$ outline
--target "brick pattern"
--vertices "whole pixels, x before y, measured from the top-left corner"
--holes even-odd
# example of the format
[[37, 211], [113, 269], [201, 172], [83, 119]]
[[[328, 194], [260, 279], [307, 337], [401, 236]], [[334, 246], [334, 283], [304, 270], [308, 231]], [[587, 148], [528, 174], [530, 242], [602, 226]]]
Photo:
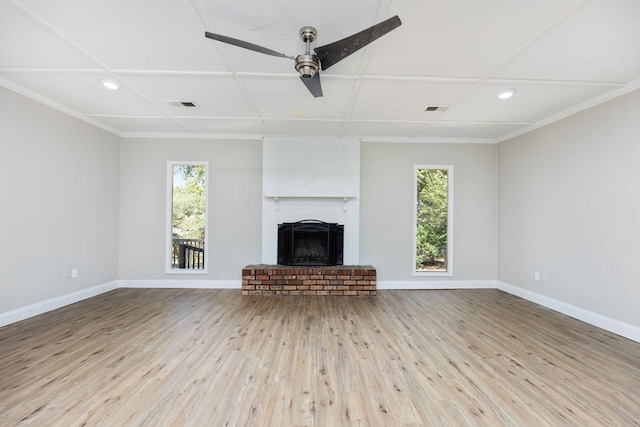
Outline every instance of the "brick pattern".
[[376, 269], [370, 265], [356, 266], [299, 267], [276, 265], [248, 265], [242, 271], [242, 295], [337, 295], [360, 296], [376, 296]]

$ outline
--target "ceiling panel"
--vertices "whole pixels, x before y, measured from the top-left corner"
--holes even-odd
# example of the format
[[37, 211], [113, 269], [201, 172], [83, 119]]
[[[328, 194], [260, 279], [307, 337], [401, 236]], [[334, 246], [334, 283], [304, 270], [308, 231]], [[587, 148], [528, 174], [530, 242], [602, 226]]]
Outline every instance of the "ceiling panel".
[[585, 3], [577, 12], [538, 40], [527, 50], [517, 57], [497, 74], [498, 77], [533, 79], [594, 81], [613, 82], [628, 82], [640, 77], [640, 9], [640, 0], [594, 0]]
[[[402, 26], [397, 33], [393, 33], [390, 37], [379, 40], [371, 57], [366, 72], [373, 75], [397, 75], [414, 76], [418, 75], [438, 77], [443, 76], [482, 78], [487, 75], [502, 63], [521, 46], [521, 41], [499, 40], [445, 39], [426, 39], [411, 33], [402, 31]], [[411, 48], [398, 49], [397, 46], [406, 46]]]
[[[480, 87], [469, 96], [457, 105], [453, 106], [448, 112], [444, 113], [442, 119], [449, 121], [458, 121], [519, 122], [534, 122], [575, 105], [602, 94], [613, 88], [609, 85], [575, 85], [528, 83], [520, 82], [515, 85], [495, 82], [485, 84]], [[502, 101], [496, 97], [498, 92], [508, 88], [514, 88], [519, 92], [510, 99]]]
[[157, 31], [151, 31], [143, 34], [137, 29], [120, 31], [105, 38], [85, 39], [82, 44], [88, 49], [108, 67], [112, 69], [122, 69], [200, 71], [223, 71], [227, 69], [218, 51], [210, 46], [209, 40], [204, 37], [204, 33], [199, 26], [190, 26], [179, 30], [174, 28]]
[[[295, 62], [293, 59], [271, 56], [262, 54], [234, 46], [223, 44], [212, 40], [206, 39], [210, 50], [218, 52], [222, 51], [224, 55], [229, 58], [230, 69], [234, 71], [249, 73], [262, 73], [260, 74], [271, 73], [281, 74], [288, 73], [296, 73], [295, 68]], [[303, 49], [297, 53], [303, 53]]]
[[411, 80], [385, 79], [363, 79], [351, 118], [357, 119], [402, 120], [417, 121], [431, 120], [434, 114], [423, 111], [427, 105], [434, 105], [451, 104], [467, 90], [472, 87], [472, 83], [458, 82], [442, 82]]
[[52, 31], [38, 23], [8, 1], [2, 1], [0, 5], [0, 56], [1, 60], [0, 67], [77, 68], [96, 68], [96, 64], [57, 36]]
[[636, 0], [589, 0], [582, 2], [578, 10], [546, 34], [543, 38], [556, 41], [571, 41], [575, 43], [609, 43], [613, 44], [626, 43], [637, 45], [640, 43], [640, 28], [638, 24], [640, 16], [640, 3]]
[[111, 91], [103, 87], [99, 80], [113, 77], [105, 73], [45, 73], [33, 72], [31, 73], [2, 73], [3, 77], [27, 89], [68, 107], [82, 114], [149, 116], [157, 116], [159, 111], [124, 85], [118, 91]]
[[[233, 76], [224, 75], [126, 75], [126, 81], [140, 91], [142, 95], [148, 99], [162, 111], [171, 116], [208, 116], [231, 117], [248, 117], [253, 115], [253, 111], [244, 98]], [[196, 108], [176, 107], [170, 105], [168, 101], [187, 101], [194, 102], [197, 106]]]
[[640, 44], [636, 46], [624, 45], [609, 45], [600, 43], [587, 45], [546, 41], [541, 41], [533, 46], [503, 69], [496, 75], [504, 78], [527, 79], [610, 82], [628, 82], [640, 75]]
[[298, 114], [304, 119], [341, 119], [345, 116], [354, 85], [354, 80], [342, 78], [332, 78], [321, 73], [321, 81], [324, 97], [314, 98], [295, 73], [289, 76], [272, 77], [243, 76], [242, 80], [250, 94], [251, 98], [261, 117], [272, 118], [297, 118]]
[[140, 69], [218, 71], [226, 69], [217, 51], [211, 48], [204, 36], [204, 26], [193, 8], [180, 1], [136, 0], [113, 0], [108, 2], [97, 0], [61, 0], [53, 2], [44, 0], [26, 0], [22, 2], [25, 6], [46, 19], [46, 21], [106, 66], [112, 69]]
[[573, 0], [544, 0], [528, 1], [490, 0], [475, 1], [465, 0], [421, 0], [419, 1], [392, 1], [390, 8], [390, 14], [398, 14], [403, 21], [403, 31], [421, 36], [419, 40], [426, 43], [433, 39], [450, 38], [492, 40], [520, 39], [525, 40], [577, 1]]
[[390, 10], [401, 17], [403, 25], [393, 33], [377, 42], [376, 49], [383, 51], [372, 56], [367, 73], [379, 75], [409, 75], [475, 77], [487, 76], [510, 57], [533, 34], [553, 19], [556, 15], [575, 2], [547, 0], [530, 4], [524, 9], [521, 3], [496, 0], [477, 2], [455, 0], [451, 1], [393, 2]]

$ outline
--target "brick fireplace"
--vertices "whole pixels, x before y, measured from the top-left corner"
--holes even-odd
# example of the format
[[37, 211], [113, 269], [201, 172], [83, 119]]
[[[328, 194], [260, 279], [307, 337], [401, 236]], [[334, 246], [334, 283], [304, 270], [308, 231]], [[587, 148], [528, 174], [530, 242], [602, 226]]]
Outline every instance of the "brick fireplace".
[[290, 266], [258, 264], [260, 265], [247, 265], [242, 271], [242, 295], [329, 295], [352, 296], [376, 296], [377, 273], [375, 268], [369, 265], [355, 266], [294, 267]]

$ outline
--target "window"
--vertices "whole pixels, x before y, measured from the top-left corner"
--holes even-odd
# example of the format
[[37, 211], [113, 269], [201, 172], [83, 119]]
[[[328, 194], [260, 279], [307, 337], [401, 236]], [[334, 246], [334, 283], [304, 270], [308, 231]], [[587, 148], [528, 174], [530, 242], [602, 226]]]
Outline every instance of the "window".
[[453, 249], [452, 245], [453, 191], [453, 166], [417, 165], [415, 169], [414, 182], [414, 276], [452, 276], [452, 269]]
[[167, 244], [166, 273], [180, 273], [205, 274], [207, 266], [206, 257], [207, 253], [207, 225], [208, 187], [207, 183], [208, 173], [208, 162], [167, 162]]

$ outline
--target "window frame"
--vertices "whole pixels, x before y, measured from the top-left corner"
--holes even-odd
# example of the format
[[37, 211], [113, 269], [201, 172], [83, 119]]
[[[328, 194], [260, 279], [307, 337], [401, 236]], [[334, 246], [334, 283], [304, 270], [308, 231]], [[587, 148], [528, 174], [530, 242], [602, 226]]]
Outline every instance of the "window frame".
[[[453, 204], [454, 184], [454, 165], [438, 165], [422, 164], [420, 165], [414, 165], [413, 182], [413, 199], [412, 203], [413, 219], [413, 246], [412, 275], [423, 277], [449, 277], [453, 276], [453, 262], [454, 258], [453, 243], [453, 220], [454, 208]], [[417, 210], [418, 196], [417, 186], [418, 175], [418, 171], [425, 169], [434, 169], [447, 170], [447, 258], [446, 271], [420, 271], [416, 270], [417, 258], [417, 226], [418, 214]]]
[[[165, 274], [171, 274], [204, 275], [208, 274], [209, 236], [208, 228], [209, 218], [209, 161], [167, 161], [166, 172], [166, 202], [165, 213], [166, 217], [165, 234]], [[172, 268], [172, 246], [173, 242], [172, 227], [173, 193], [173, 171], [175, 165], [205, 166], [205, 203], [204, 246], [204, 269]]]

